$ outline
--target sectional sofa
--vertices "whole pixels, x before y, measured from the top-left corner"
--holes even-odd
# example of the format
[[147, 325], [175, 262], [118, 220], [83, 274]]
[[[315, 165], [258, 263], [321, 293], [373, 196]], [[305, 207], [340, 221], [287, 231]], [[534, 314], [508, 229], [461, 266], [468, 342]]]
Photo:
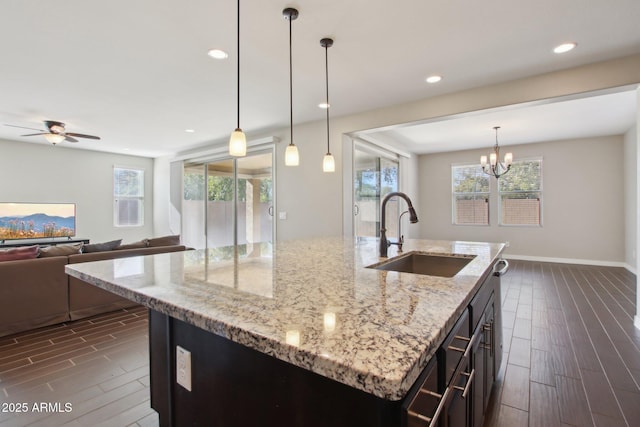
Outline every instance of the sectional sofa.
[[36, 252], [36, 257], [31, 256], [27, 259], [14, 259], [19, 251], [0, 251], [0, 337], [20, 332], [71, 320], [75, 320], [135, 305], [133, 302], [69, 276], [65, 272], [65, 265], [76, 263], [180, 251], [187, 249], [179, 243], [179, 236], [167, 236], [162, 238], [148, 239], [128, 245], [119, 245], [120, 241], [116, 241], [93, 245], [84, 245], [84, 252], [81, 245], [58, 245], [54, 247], [42, 248], [32, 246], [22, 249], [22, 252]]

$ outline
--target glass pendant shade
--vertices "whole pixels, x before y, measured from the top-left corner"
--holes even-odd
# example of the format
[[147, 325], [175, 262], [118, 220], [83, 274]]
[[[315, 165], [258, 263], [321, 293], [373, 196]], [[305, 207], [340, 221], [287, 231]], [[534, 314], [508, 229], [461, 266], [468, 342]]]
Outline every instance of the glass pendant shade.
[[297, 146], [293, 144], [289, 144], [286, 149], [285, 154], [285, 165], [290, 166], [298, 166], [299, 164], [299, 155]]
[[59, 134], [49, 133], [44, 135], [48, 142], [49, 142], [55, 145], [56, 144], [62, 142], [65, 138], [65, 136]]
[[234, 132], [231, 135], [229, 142], [229, 154], [233, 156], [246, 156], [246, 150], [247, 146], [246, 141], [246, 136], [240, 128], [236, 128]]
[[334, 158], [331, 153], [327, 153], [324, 157], [323, 162], [323, 171], [326, 172], [334, 172], [335, 170], [335, 162]]

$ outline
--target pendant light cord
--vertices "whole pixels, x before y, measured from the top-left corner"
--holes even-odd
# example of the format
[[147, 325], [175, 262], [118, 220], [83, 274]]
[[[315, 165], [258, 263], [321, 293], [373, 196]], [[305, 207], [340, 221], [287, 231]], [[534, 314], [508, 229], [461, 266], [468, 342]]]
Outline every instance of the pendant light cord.
[[326, 80], [326, 116], [327, 138], [327, 154], [330, 154], [330, 149], [329, 116], [329, 110], [330, 106], [329, 99], [329, 88], [328, 83], [329, 85], [328, 74], [328, 44], [325, 44], [325, 68], [326, 74], [325, 72]]
[[240, 0], [238, 0], [237, 3], [237, 129], [240, 129]]
[[289, 66], [290, 76], [289, 80], [290, 92], [290, 145], [293, 145], [293, 107], [292, 84], [292, 16], [290, 15], [288, 19], [289, 21]]

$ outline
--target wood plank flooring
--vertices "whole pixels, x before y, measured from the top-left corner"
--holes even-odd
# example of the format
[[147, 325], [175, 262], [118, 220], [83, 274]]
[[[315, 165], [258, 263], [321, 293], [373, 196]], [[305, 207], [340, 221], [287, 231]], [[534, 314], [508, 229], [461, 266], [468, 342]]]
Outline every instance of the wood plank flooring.
[[145, 427], [158, 426], [158, 414], [150, 408], [148, 349], [148, 329], [147, 310], [141, 307], [136, 307], [77, 321], [0, 338], [0, 427], [35, 426], [49, 427], [60, 426], [78, 427], [83, 426], [141, 426]]
[[[553, 426], [640, 426], [640, 331], [633, 326], [635, 311], [635, 276], [624, 269], [517, 261], [511, 261], [511, 269], [502, 282], [504, 349], [503, 365], [492, 398], [491, 409], [485, 421], [486, 427]], [[149, 405], [148, 328], [146, 309], [133, 308], [65, 324], [0, 338], [0, 427], [37, 426], [107, 426], [120, 427], [129, 426], [158, 427], [158, 417]], [[26, 413], [15, 413], [16, 407], [3, 409], [1, 405], [27, 403]]]
[[502, 279], [504, 346], [503, 365], [492, 398], [491, 411], [485, 421], [485, 426], [604, 426], [611, 427], [640, 425], [640, 331], [632, 325], [636, 309], [636, 277], [625, 269], [603, 267], [511, 261], [511, 269]]

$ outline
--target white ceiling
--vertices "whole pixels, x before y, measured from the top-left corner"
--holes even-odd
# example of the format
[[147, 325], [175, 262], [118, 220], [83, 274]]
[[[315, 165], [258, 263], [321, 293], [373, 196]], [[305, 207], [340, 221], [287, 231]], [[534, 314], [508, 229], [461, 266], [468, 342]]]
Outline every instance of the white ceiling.
[[[531, 3], [508, 0], [463, 1], [387, 0], [302, 0], [290, 3], [271, 0], [243, 0], [241, 20], [241, 126], [249, 135], [288, 126], [288, 22], [282, 18], [283, 7], [298, 7], [301, 16], [293, 23], [294, 122], [322, 120], [325, 112], [316, 106], [324, 97], [324, 51], [318, 40], [331, 35], [336, 43], [329, 50], [331, 115], [339, 116], [628, 55], [640, 53], [640, 0], [539, 0]], [[82, 140], [72, 147], [154, 156], [169, 154], [209, 142], [225, 140], [236, 125], [235, 48], [236, 1], [228, 0], [135, 0], [88, 1], [84, 0], [4, 0], [0, 17], [0, 123], [40, 128], [43, 119], [67, 122], [67, 131], [99, 135], [100, 141]], [[474, 114], [452, 127], [453, 120], [429, 125], [427, 134], [419, 129], [396, 129], [405, 144], [420, 152], [470, 148], [464, 141], [493, 142], [493, 125], [504, 126], [499, 137], [508, 144], [544, 139], [538, 132], [553, 133], [557, 122], [577, 129], [594, 122], [588, 113], [574, 114], [575, 123], [562, 116], [566, 102], [540, 106], [532, 114], [548, 114], [532, 125], [521, 122], [526, 110], [500, 111], [482, 123]], [[0, 138], [45, 144], [43, 137], [20, 137], [29, 131], [0, 125]], [[562, 56], [550, 52], [555, 45], [570, 40], [580, 43], [575, 50]], [[215, 61], [205, 54], [212, 47], [226, 49], [230, 55], [226, 61]], [[597, 105], [607, 97], [591, 97], [583, 107], [599, 113], [610, 110]], [[626, 124], [606, 122], [609, 130], [594, 129], [590, 132], [618, 133]], [[423, 81], [430, 74], [442, 74], [442, 82], [430, 85]], [[620, 102], [635, 110], [635, 103], [620, 93]], [[628, 117], [631, 110], [623, 110], [610, 121]]]
[[488, 148], [496, 143], [495, 125], [500, 127], [497, 135], [500, 146], [505, 146], [548, 141], [623, 134], [631, 128], [636, 121], [637, 99], [638, 95], [634, 89], [615, 93], [601, 94], [574, 99], [556, 100], [541, 104], [512, 105], [506, 108], [499, 108], [454, 116], [424, 123], [414, 123], [361, 132], [364, 139], [398, 146], [407, 151], [419, 154], [454, 151], [484, 147]]

